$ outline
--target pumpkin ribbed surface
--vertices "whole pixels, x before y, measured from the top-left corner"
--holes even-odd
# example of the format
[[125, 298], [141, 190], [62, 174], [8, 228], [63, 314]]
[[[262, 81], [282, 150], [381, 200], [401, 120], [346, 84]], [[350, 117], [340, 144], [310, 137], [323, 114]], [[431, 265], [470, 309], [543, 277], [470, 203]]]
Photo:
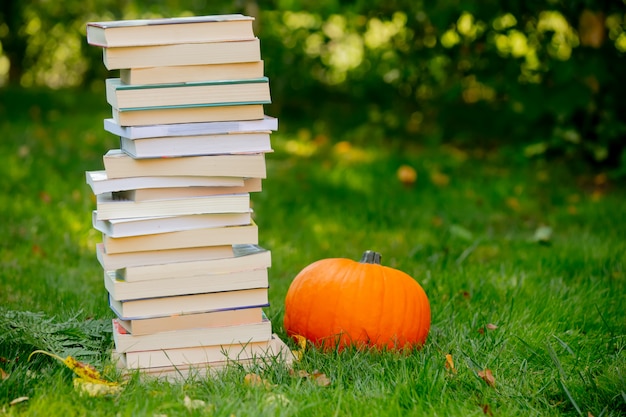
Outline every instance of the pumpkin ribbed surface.
[[[301, 335], [317, 345], [325, 348], [344, 347], [348, 345], [402, 348], [422, 345], [426, 340], [430, 326], [430, 308], [428, 299], [422, 287], [407, 273], [378, 264], [381, 256], [373, 252], [367, 252], [361, 262], [340, 258], [323, 259], [307, 266], [294, 279], [288, 291], [285, 302], [284, 326], [290, 336]], [[377, 259], [367, 258], [371, 253], [378, 255]]]

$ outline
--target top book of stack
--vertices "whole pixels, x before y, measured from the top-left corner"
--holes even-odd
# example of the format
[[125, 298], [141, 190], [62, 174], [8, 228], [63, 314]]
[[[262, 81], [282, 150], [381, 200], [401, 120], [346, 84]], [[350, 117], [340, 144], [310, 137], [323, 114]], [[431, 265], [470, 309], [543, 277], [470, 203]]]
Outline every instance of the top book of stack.
[[253, 17], [236, 14], [206, 16], [135, 20], [128, 20], [97, 22], [91, 22], [87, 24], [87, 40], [89, 44], [106, 48], [113, 47], [123, 47], [178, 44], [250, 40], [255, 38], [253, 30]]

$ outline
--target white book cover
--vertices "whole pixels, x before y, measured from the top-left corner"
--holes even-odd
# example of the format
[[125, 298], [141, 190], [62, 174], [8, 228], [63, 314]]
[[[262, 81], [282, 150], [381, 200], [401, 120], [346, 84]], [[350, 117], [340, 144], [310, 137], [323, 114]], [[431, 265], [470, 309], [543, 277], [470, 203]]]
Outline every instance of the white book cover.
[[173, 187], [235, 187], [244, 185], [244, 177], [208, 176], [151, 176], [131, 177], [109, 178], [104, 170], [97, 171], [86, 171], [86, 181], [95, 195], [123, 191], [141, 189], [166, 188]]
[[132, 139], [138, 139], [173, 136], [186, 136], [233, 133], [240, 132], [267, 131], [276, 131], [278, 128], [278, 118], [267, 116], [259, 120], [235, 121], [201, 122], [191, 123], [175, 124], [132, 126], [120, 126], [114, 119], [110, 118], [104, 120], [104, 129], [109, 132], [115, 135]]

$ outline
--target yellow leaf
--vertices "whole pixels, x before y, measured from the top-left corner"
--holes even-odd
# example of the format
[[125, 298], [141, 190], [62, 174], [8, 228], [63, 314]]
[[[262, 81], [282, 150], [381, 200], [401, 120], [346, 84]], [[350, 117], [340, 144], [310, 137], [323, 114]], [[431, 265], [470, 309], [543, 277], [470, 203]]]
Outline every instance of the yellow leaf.
[[1, 368], [0, 369], [0, 380], [5, 380], [9, 378], [9, 374], [6, 372]]
[[296, 361], [300, 361], [302, 358], [307, 345], [307, 341], [305, 337], [300, 335], [294, 335], [293, 337], [296, 341], [297, 344], [299, 348], [299, 350], [292, 350], [292, 354], [294, 357]]
[[82, 380], [96, 384], [114, 386], [118, 386], [117, 383], [104, 380], [96, 369], [89, 365], [77, 360], [70, 356], [64, 359], [57, 355], [41, 350], [35, 350], [29, 355], [28, 360], [36, 353], [40, 353], [55, 358], [64, 364], [76, 374]]
[[108, 383], [107, 381], [101, 382], [94, 382], [93, 380], [89, 380], [81, 378], [74, 378], [73, 382], [74, 388], [82, 394], [88, 395], [92, 397], [112, 395], [118, 394], [121, 390], [120, 386], [116, 384]]
[[252, 386], [263, 386], [267, 388], [271, 388], [271, 384], [266, 380], [262, 378], [257, 374], [254, 374], [250, 373], [245, 375], [244, 379], [244, 383], [247, 385]]

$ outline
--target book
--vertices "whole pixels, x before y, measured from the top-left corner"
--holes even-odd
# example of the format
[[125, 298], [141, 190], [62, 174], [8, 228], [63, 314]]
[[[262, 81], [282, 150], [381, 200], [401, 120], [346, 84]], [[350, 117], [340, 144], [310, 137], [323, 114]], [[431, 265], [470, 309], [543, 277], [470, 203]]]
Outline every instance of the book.
[[139, 299], [206, 293], [242, 290], [252, 288], [268, 288], [268, 272], [266, 267], [262, 269], [248, 270], [219, 274], [211, 274], [182, 277], [175, 276], [168, 279], [148, 280], [132, 282], [117, 279], [114, 271], [104, 271], [104, 285], [112, 299], [125, 301]]
[[112, 254], [125, 252], [148, 251], [156, 251], [172, 249], [212, 246], [216, 246], [240, 244], [258, 244], [258, 229], [256, 224], [252, 223], [251, 225], [195, 229], [173, 232], [148, 235], [135, 236], [115, 238], [103, 234], [103, 240], [104, 248], [107, 254]]
[[119, 197], [114, 197], [112, 193], [96, 195], [96, 220], [125, 219], [142, 217], [186, 215], [220, 213], [247, 213], [250, 209], [250, 193], [228, 194], [223, 194], [175, 199], [152, 200], [136, 201], [123, 199]]
[[255, 288], [242, 290], [186, 295], [143, 299], [124, 301], [114, 300], [109, 297], [109, 303], [112, 310], [119, 318], [127, 320], [161, 317], [175, 315], [219, 311], [237, 308], [260, 307], [268, 305], [268, 288]]
[[86, 172], [86, 181], [94, 194], [96, 195], [128, 190], [138, 190], [162, 188], [199, 187], [238, 187], [244, 185], [244, 179], [236, 177], [194, 176], [154, 176], [132, 177], [109, 178], [107, 174], [104, 170]]
[[167, 349], [144, 351], [123, 352], [125, 367], [129, 369], [145, 369], [167, 367], [196, 366], [200, 364], [207, 364], [226, 361], [238, 361], [259, 358], [265, 358], [274, 357], [281, 352], [275, 352], [275, 343], [271, 340], [245, 343], [237, 343], [225, 345], [201, 346], [173, 349]]
[[219, 64], [243, 62], [253, 62], [261, 60], [260, 45], [259, 38], [249, 40], [194, 43], [184, 43], [165, 45], [114, 47], [103, 48], [103, 63], [108, 70], [128, 68], [139, 68], [178, 65], [190, 65]]
[[103, 243], [98, 243], [96, 246], [96, 254], [99, 262], [103, 269], [108, 270], [113, 270], [136, 266], [153, 265], [175, 262], [189, 262], [194, 261], [225, 258], [234, 256], [233, 245], [222, 245], [187, 248], [189, 247], [168, 250], [148, 251], [142, 251], [112, 254], [107, 253]]
[[214, 377], [224, 370], [229, 366], [243, 367], [247, 369], [253, 367], [256, 369], [279, 362], [288, 366], [293, 363], [295, 357], [287, 345], [275, 334], [273, 334], [270, 341], [273, 346], [272, 350], [256, 356], [246, 359], [233, 360], [229, 359], [220, 361], [216, 361], [197, 363], [191, 363], [186, 365], [153, 366], [141, 368], [128, 368], [127, 357], [130, 352], [120, 353], [114, 349], [112, 352], [112, 360], [118, 370], [127, 374], [130, 372], [139, 372], [141, 377], [154, 378], [167, 381], [174, 381], [187, 380], [191, 378], [205, 378], [209, 376]]
[[125, 190], [113, 192], [113, 195], [125, 199], [135, 201], [160, 200], [179, 198], [183, 198], [207, 196], [222, 194], [233, 194], [257, 192], [262, 190], [262, 178], [245, 178], [242, 186], [203, 186], [173, 187], [142, 189]]
[[258, 120], [246, 120], [224, 121], [172, 124], [165, 124], [134, 126], [120, 126], [113, 118], [104, 119], [104, 129], [112, 134], [130, 139], [140, 139], [164, 137], [189, 136], [235, 133], [266, 131], [276, 131], [278, 128], [278, 119], [266, 115]]
[[94, 22], [88, 22], [86, 27], [87, 37], [87, 42], [91, 45], [103, 47], [117, 47], [151, 45], [202, 42], [209, 42], [229, 40], [241, 40], [254, 38], [253, 27], [253, 17], [236, 14], [229, 14], [225, 15], [218, 15], [168, 18], [158, 19], [125, 20]]
[[199, 105], [254, 104], [271, 104], [269, 80], [266, 76], [261, 78], [241, 80], [225, 80], [153, 85], [124, 85], [119, 78], [110, 78], [106, 80], [106, 99], [111, 106], [121, 111], [137, 109]]
[[270, 132], [247, 132], [245, 133], [221, 134], [198, 136], [184, 136], [138, 139], [130, 139], [120, 136], [120, 149], [134, 158], [147, 158], [170, 157], [192, 156], [237, 153], [267, 153], [272, 152], [270, 140]]
[[[163, 285], [159, 280], [179, 280], [185, 278], [201, 276], [208, 281], [217, 279], [215, 276], [244, 271], [269, 268], [271, 264], [271, 252], [257, 245], [247, 244], [233, 245], [233, 256], [223, 258], [188, 261], [166, 262], [160, 264], [128, 267], [111, 271], [110, 278], [118, 280], [125, 284], [147, 281], [156, 286]], [[121, 284], [117, 287], [133, 289], [133, 286]], [[181, 287], [190, 288], [181, 281]], [[208, 290], [203, 292], [213, 292]]]
[[179, 65], [143, 68], [134, 68], [120, 69], [119, 75], [122, 82], [128, 85], [178, 83], [231, 79], [230, 80], [259, 78], [264, 76], [264, 61], [257, 61], [255, 62], [249, 62], [218, 64], [192, 65]]
[[137, 177], [146, 176], [225, 176], [249, 178], [266, 178], [265, 153], [249, 154], [239, 154], [196, 156], [168, 158], [135, 159], [118, 149], [111, 149], [104, 155], [103, 160], [106, 173], [109, 178]]
[[163, 124], [176, 124], [206, 122], [219, 122], [255, 120], [263, 119], [264, 115], [264, 108], [262, 104], [248, 104], [244, 105], [229, 105], [187, 106], [183, 106], [167, 108], [136, 109], [128, 111], [122, 111], [112, 107], [112, 118], [119, 124], [123, 126], [133, 126]]
[[92, 215], [92, 224], [95, 229], [111, 237], [123, 237], [173, 232], [201, 228], [209, 228], [245, 225], [250, 224], [252, 220], [251, 211], [243, 213], [221, 213], [175, 216], [142, 217], [127, 219], [98, 220], [95, 209]]
[[253, 307], [251, 308], [238, 308], [227, 310], [202, 313], [174, 315], [162, 317], [132, 320], [126, 320], [118, 319], [118, 323], [129, 333], [135, 335], [139, 335], [178, 330], [213, 327], [238, 325], [243, 324], [258, 323], [262, 321], [264, 317], [262, 307]]
[[225, 326], [209, 328], [190, 329], [156, 333], [144, 335], [134, 335], [127, 333], [123, 327], [117, 323], [117, 319], [113, 319], [113, 337], [116, 351], [122, 353], [133, 351], [139, 351], [169, 349], [203, 346], [214, 346], [236, 344], [243, 344], [270, 340], [272, 335], [271, 323], [268, 319], [258, 323], [245, 324], [233, 326]]

